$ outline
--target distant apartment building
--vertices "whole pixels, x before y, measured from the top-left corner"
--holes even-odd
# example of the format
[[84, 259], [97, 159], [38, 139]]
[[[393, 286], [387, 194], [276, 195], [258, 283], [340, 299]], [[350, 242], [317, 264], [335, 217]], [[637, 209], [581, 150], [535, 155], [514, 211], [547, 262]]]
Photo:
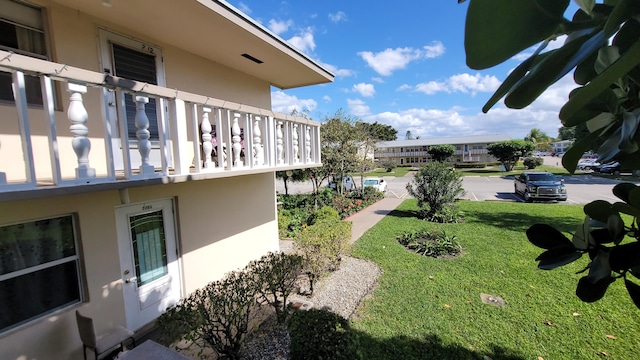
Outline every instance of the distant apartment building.
[[435, 145], [444, 145], [448, 144], [456, 147], [456, 151], [449, 161], [456, 163], [474, 162], [476, 163], [497, 161], [494, 157], [488, 154], [487, 146], [493, 143], [512, 139], [509, 135], [502, 134], [496, 135], [487, 135], [445, 138], [439, 138], [408, 140], [385, 141], [378, 143], [374, 155], [376, 161], [381, 162], [392, 161], [399, 165], [407, 165], [420, 166], [432, 160], [428, 152], [429, 147]]

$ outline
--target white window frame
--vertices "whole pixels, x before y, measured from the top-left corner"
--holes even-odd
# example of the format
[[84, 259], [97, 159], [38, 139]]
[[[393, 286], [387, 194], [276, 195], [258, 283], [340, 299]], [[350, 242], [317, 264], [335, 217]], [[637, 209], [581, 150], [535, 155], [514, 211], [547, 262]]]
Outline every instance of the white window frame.
[[[25, 268], [4, 274], [0, 274], [0, 282], [36, 272], [42, 270], [50, 268], [66, 263], [76, 262], [76, 272], [78, 287], [78, 301], [47, 310], [30, 318], [9, 326], [0, 330], [0, 336], [17, 331], [19, 329], [23, 328], [48, 316], [62, 312], [86, 301], [86, 287], [84, 273], [84, 268], [81, 253], [78, 226], [78, 219], [76, 214], [72, 213], [64, 214], [0, 225], [0, 227], [12, 226], [31, 223], [45, 220], [68, 217], [71, 217], [75, 253], [74, 255]], [[5, 306], [5, 304], [0, 304], [0, 306]]]

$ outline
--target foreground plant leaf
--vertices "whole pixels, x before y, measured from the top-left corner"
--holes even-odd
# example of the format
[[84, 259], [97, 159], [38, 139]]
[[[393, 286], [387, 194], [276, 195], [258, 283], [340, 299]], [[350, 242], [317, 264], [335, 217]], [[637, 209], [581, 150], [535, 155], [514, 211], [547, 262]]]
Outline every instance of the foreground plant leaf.
[[535, 260], [539, 261], [538, 268], [544, 270], [551, 270], [557, 267], [566, 265], [580, 258], [583, 253], [575, 249], [574, 245], [561, 245], [548, 250], [539, 255]]
[[630, 296], [636, 307], [640, 308], [640, 286], [633, 282], [629, 280], [625, 279], [625, 285]]

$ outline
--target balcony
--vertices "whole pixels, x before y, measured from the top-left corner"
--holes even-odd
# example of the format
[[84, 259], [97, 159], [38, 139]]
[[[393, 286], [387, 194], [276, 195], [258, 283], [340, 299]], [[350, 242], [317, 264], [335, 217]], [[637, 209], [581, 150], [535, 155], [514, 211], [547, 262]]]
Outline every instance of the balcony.
[[[12, 74], [14, 103], [0, 103], [0, 113], [3, 118], [0, 128], [0, 201], [90, 191], [179, 182], [321, 166], [320, 147], [320, 123], [303, 118], [275, 113], [270, 110], [234, 103], [201, 95], [120, 78], [52, 62], [0, 51], [0, 70]], [[25, 82], [27, 74], [40, 80], [43, 106], [27, 105]], [[157, 139], [150, 138], [150, 113], [157, 113]], [[127, 129], [127, 116], [135, 118], [135, 130]], [[64, 104], [65, 113], [55, 110], [58, 102]], [[149, 109], [155, 103], [155, 112]]]

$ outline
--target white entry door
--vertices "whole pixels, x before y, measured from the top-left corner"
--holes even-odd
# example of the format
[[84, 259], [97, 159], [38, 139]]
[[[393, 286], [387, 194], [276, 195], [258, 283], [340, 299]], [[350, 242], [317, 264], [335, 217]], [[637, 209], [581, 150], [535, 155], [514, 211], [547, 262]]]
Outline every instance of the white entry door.
[[170, 306], [176, 303], [180, 298], [181, 293], [180, 270], [178, 260], [173, 208], [173, 201], [168, 199], [123, 206], [116, 209], [116, 219], [123, 286], [127, 327], [132, 330], [136, 330], [157, 318]]

